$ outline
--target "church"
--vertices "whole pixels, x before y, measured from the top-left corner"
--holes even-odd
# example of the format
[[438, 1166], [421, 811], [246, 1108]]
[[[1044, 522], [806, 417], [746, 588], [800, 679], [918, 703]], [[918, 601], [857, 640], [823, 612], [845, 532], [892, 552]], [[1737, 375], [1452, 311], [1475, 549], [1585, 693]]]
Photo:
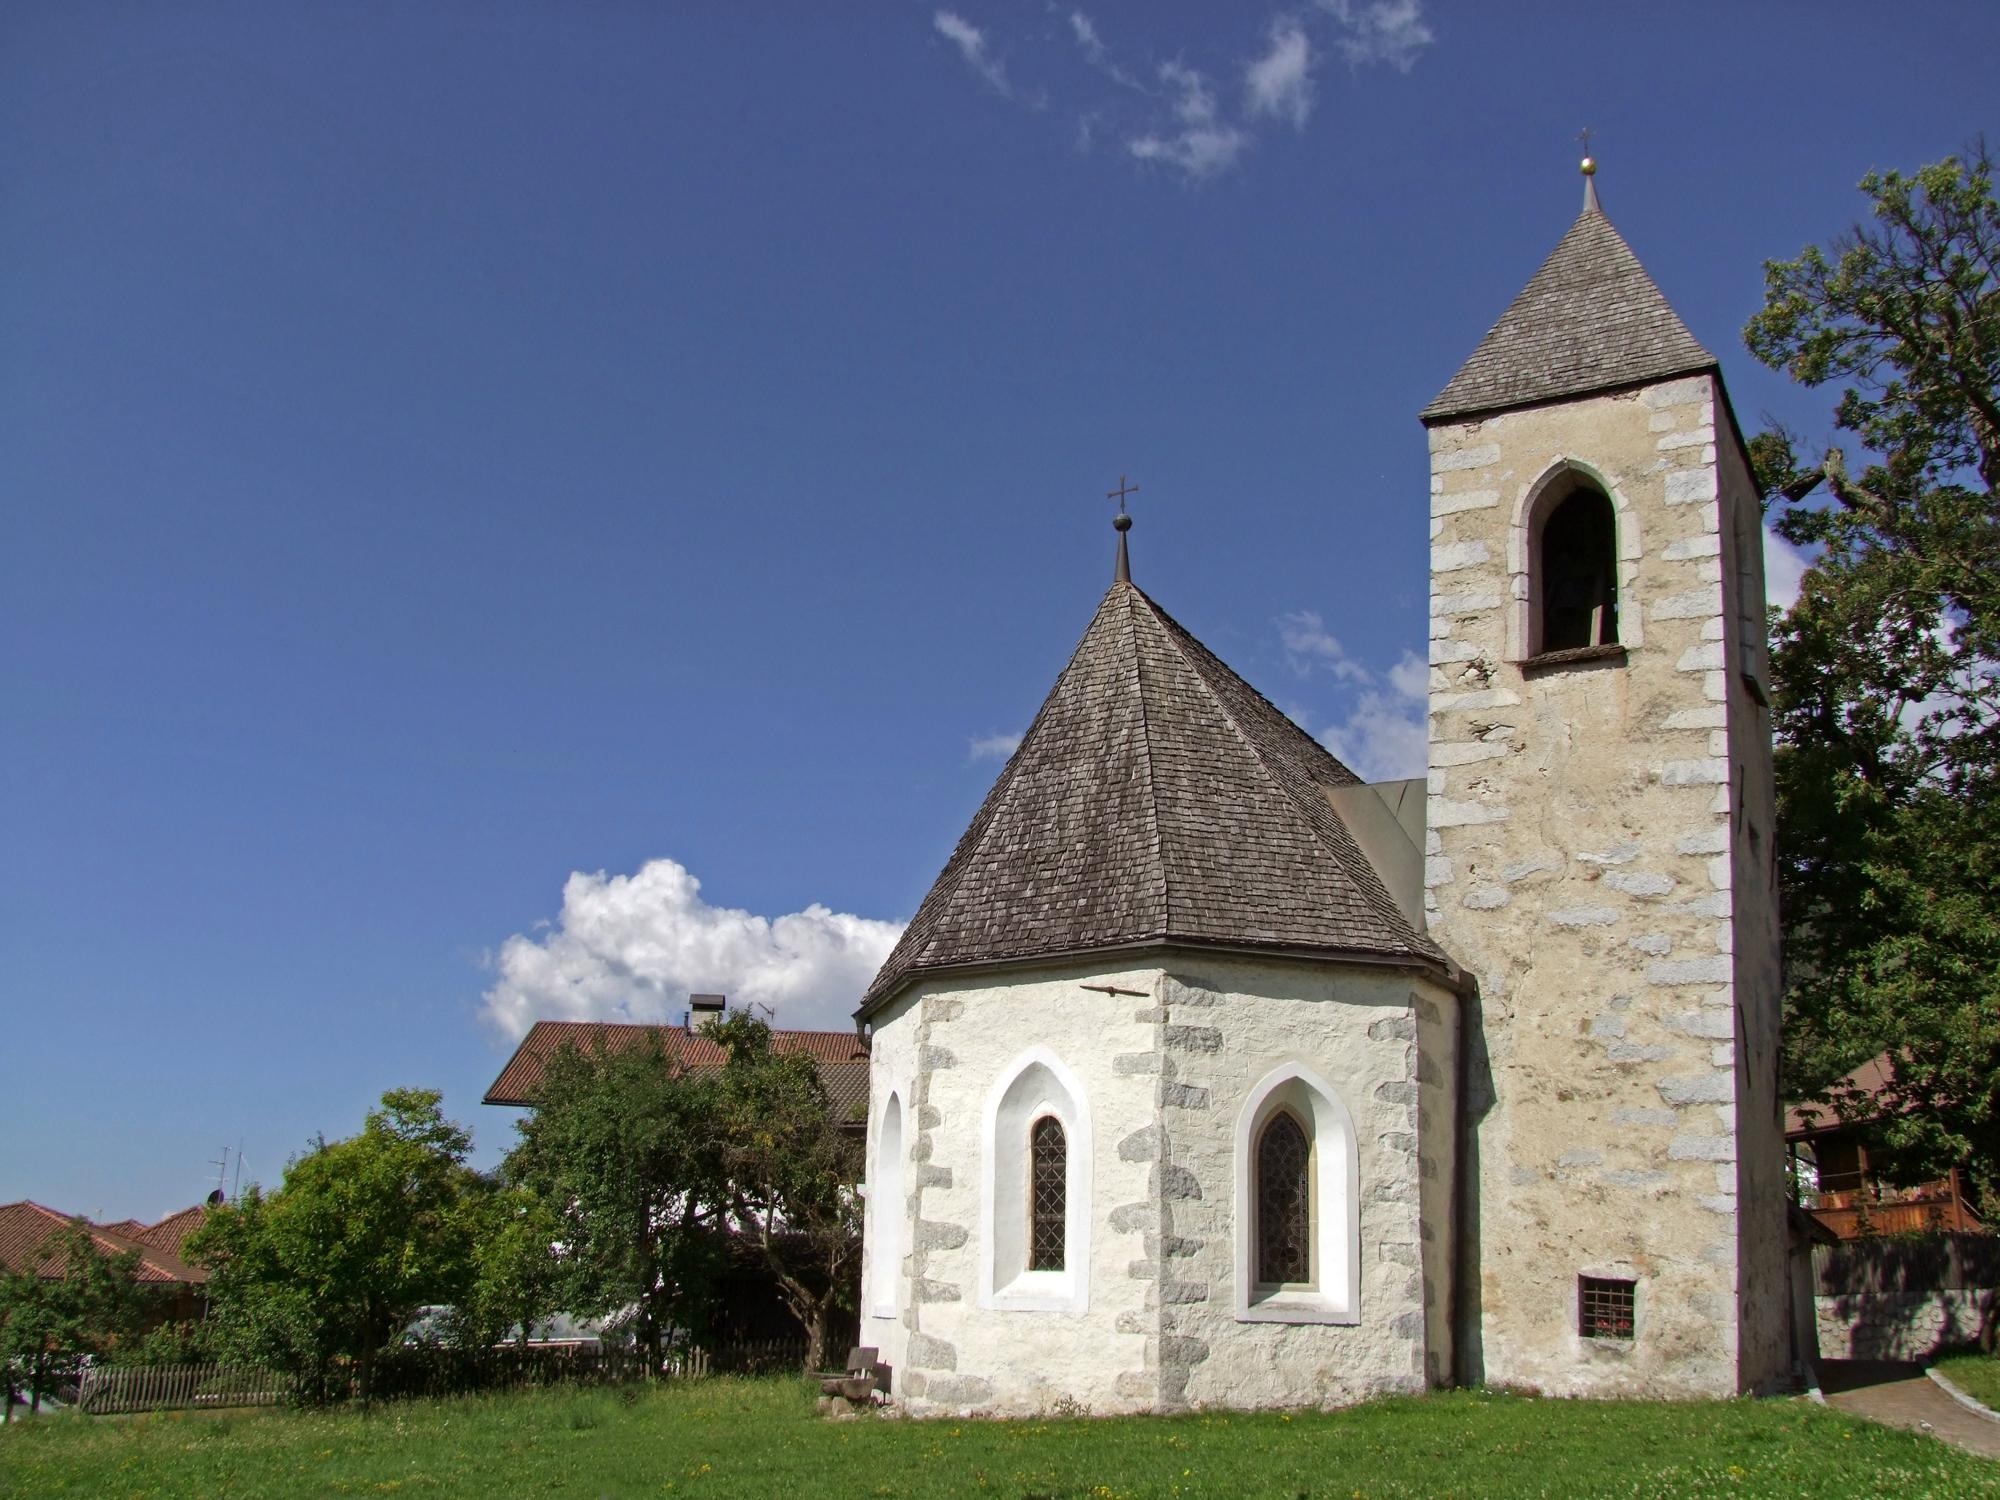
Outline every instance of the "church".
[[1429, 772], [1426, 781], [1366, 785], [1134, 584], [1121, 510], [1114, 577], [1080, 643], [856, 1013], [870, 1040], [861, 1338], [892, 1367], [894, 1397], [914, 1412], [1152, 1411], [1335, 1404], [1377, 1393], [1486, 1381], [1565, 1395], [1722, 1396], [1781, 1388], [1793, 1373], [1777, 1066], [1780, 990], [1760, 503], [1716, 359], [1694, 339], [1601, 209], [1587, 159], [1583, 212], [1422, 417], [1430, 452]]

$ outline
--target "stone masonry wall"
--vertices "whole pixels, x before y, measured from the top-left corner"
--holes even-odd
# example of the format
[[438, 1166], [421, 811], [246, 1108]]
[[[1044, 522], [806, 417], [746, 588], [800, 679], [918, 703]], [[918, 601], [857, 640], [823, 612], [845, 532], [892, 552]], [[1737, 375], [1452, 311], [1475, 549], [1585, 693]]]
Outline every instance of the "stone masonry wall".
[[[1734, 765], [1750, 748], [1730, 740], [1729, 599], [1718, 496], [1717, 387], [1701, 375], [1432, 429], [1431, 755], [1426, 903], [1433, 936], [1478, 979], [1479, 996], [1468, 1018], [1468, 1114], [1474, 1135], [1461, 1367], [1474, 1377], [1576, 1394], [1726, 1395], [1739, 1389], [1739, 1106], [1750, 1089], [1738, 1051]], [[1524, 672], [1531, 502], [1561, 465], [1579, 468], [1609, 492], [1618, 515], [1619, 625], [1627, 657]], [[1629, 1277], [1637, 1282], [1636, 1338], [1628, 1344], [1580, 1337], [1575, 1323], [1578, 1274]]]
[[[912, 1411], [1032, 1413], [1072, 1400], [1096, 1411], [1329, 1404], [1383, 1389], [1416, 1389], [1450, 1360], [1446, 1329], [1426, 1326], [1425, 1305], [1446, 1306], [1450, 1278], [1445, 1221], [1426, 1232], [1419, 1218], [1451, 1183], [1450, 1060], [1420, 1057], [1419, 1037], [1449, 1037], [1456, 1000], [1434, 986], [1391, 971], [1203, 957], [1174, 961], [1173, 971], [1056, 969], [920, 985], [876, 1021], [870, 1139], [892, 1087], [906, 1102], [907, 1255], [895, 1317], [863, 1316], [862, 1334], [895, 1368], [895, 1392]], [[1235, 1318], [1234, 1125], [1250, 1090], [1283, 1062], [1304, 1060], [1340, 1094], [1357, 1125], [1361, 1181], [1361, 1311], [1358, 1325], [1242, 1323]], [[1094, 1217], [1089, 1299], [1082, 1311], [1051, 1312], [982, 1306], [980, 1291], [982, 1121], [987, 1094], [1027, 1046], [1039, 1044], [1056, 1053], [1084, 1086], [1092, 1119], [1095, 1187], [1091, 1203], [1069, 1205]]]

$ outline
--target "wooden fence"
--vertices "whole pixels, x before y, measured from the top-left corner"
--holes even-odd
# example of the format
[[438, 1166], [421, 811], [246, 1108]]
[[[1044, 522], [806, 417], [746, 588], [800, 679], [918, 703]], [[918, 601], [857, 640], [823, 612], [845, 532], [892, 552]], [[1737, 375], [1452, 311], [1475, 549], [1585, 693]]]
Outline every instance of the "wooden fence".
[[[802, 1338], [727, 1342], [668, 1350], [657, 1364], [638, 1349], [589, 1345], [460, 1349], [431, 1345], [413, 1345], [384, 1350], [373, 1371], [374, 1400], [438, 1399], [479, 1393], [559, 1386], [609, 1386], [659, 1379], [697, 1379], [720, 1374], [780, 1374], [802, 1372], [807, 1346]], [[146, 1367], [95, 1367], [81, 1371], [74, 1400], [79, 1410], [100, 1416], [172, 1409], [268, 1406], [299, 1399], [321, 1405], [355, 1397], [354, 1369], [344, 1363], [318, 1381], [302, 1383], [292, 1375], [271, 1369], [209, 1363]]]
[[292, 1395], [293, 1381], [286, 1375], [266, 1368], [204, 1364], [143, 1367], [96, 1367], [82, 1372], [76, 1399], [78, 1409], [97, 1416], [184, 1408], [217, 1408], [274, 1405]]
[[1812, 1258], [1817, 1294], [1832, 1297], [1863, 1295], [1915, 1296], [1945, 1291], [1989, 1289], [2000, 1285], [2000, 1238], [1985, 1234], [1947, 1233], [1903, 1238], [1860, 1239], [1816, 1247]]

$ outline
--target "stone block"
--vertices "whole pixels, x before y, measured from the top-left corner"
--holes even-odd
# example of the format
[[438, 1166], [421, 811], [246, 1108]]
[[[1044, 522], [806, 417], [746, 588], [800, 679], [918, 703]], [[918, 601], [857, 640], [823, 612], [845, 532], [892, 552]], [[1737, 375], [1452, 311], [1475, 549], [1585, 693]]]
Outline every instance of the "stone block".
[[1653, 898], [1670, 894], [1678, 884], [1671, 876], [1655, 871], [1611, 871], [1602, 876], [1603, 885], [1628, 895], [1641, 898]]
[[1697, 984], [1714, 984], [1727, 982], [1732, 978], [1730, 961], [1722, 956], [1700, 958], [1663, 960], [1647, 965], [1646, 976], [1648, 983], [1658, 986], [1677, 986]]
[[1558, 1166], [1564, 1168], [1581, 1168], [1601, 1165], [1604, 1159], [1602, 1152], [1592, 1149], [1577, 1149], [1562, 1153], [1558, 1159]]
[[1490, 489], [1478, 489], [1438, 495], [1433, 498], [1431, 506], [1432, 517], [1439, 517], [1471, 510], [1497, 507], [1501, 499], [1499, 491]]
[[1504, 886], [1480, 885], [1474, 887], [1466, 893], [1460, 902], [1464, 907], [1475, 910], [1492, 910], [1506, 906], [1512, 897]]
[[1600, 1180], [1611, 1186], [1629, 1189], [1646, 1189], [1660, 1186], [1669, 1180], [1666, 1172], [1654, 1170], [1614, 1169], [1600, 1173]]
[[1376, 1041], [1389, 1040], [1416, 1041], [1417, 1035], [1417, 1025], [1413, 1016], [1405, 1014], [1382, 1018], [1371, 1023], [1368, 1029], [1369, 1038]]
[[942, 1377], [934, 1375], [928, 1381], [927, 1398], [930, 1402], [943, 1405], [977, 1406], [992, 1399], [994, 1388], [991, 1381], [983, 1377], [969, 1376]]
[[1220, 1050], [1222, 1038], [1220, 1030], [1213, 1027], [1186, 1025], [1167, 1025], [1162, 1032], [1162, 1045], [1169, 1050], [1185, 1052], [1211, 1053]]
[[1124, 1075], [1157, 1074], [1162, 1071], [1162, 1057], [1155, 1052], [1116, 1054], [1113, 1059], [1113, 1070], [1115, 1074]]
[[968, 1232], [963, 1226], [946, 1222], [930, 1220], [917, 1220], [912, 1245], [916, 1250], [951, 1250], [959, 1248], [967, 1242]]
[[1664, 483], [1664, 502], [1668, 505], [1681, 505], [1714, 501], [1718, 494], [1716, 475], [1712, 467], [1705, 467], [1677, 470], [1667, 474]]
[[1619, 1063], [1649, 1063], [1665, 1061], [1674, 1055], [1672, 1049], [1664, 1046], [1622, 1042], [1613, 1044], [1606, 1049], [1606, 1056], [1611, 1061]]
[[1200, 1200], [1203, 1196], [1201, 1185], [1193, 1172], [1183, 1166], [1168, 1164], [1155, 1165], [1152, 1171], [1152, 1189], [1155, 1195], [1162, 1199], [1185, 1200]]
[[1618, 911], [1609, 907], [1575, 907], [1554, 910], [1548, 913], [1548, 922], [1559, 927], [1609, 926], [1619, 919]]
[[960, 1288], [955, 1284], [920, 1277], [911, 1279], [911, 1298], [915, 1303], [949, 1303], [961, 1301]]
[[1158, 1101], [1161, 1107], [1193, 1111], [1208, 1110], [1210, 1103], [1209, 1091], [1202, 1087], [1178, 1083], [1162, 1083], [1159, 1088]]
[[1560, 871], [1563, 865], [1560, 860], [1544, 857], [1537, 857], [1509, 863], [1500, 871], [1502, 881], [1509, 884], [1517, 883], [1539, 873]]
[[1698, 759], [1666, 761], [1661, 772], [1661, 784], [1672, 787], [1716, 785], [1727, 784], [1730, 779], [1730, 766], [1725, 758], [1706, 757]]
[[1697, 1075], [1670, 1076], [1659, 1080], [1656, 1086], [1663, 1099], [1672, 1106], [1733, 1103], [1735, 1096], [1734, 1073], [1722, 1072]]
[[1683, 1132], [1674, 1136], [1669, 1143], [1668, 1155], [1670, 1160], [1719, 1162], [1736, 1160], [1734, 1137]]
[[1613, 1111], [1613, 1122], [1620, 1125], [1643, 1127], [1660, 1127], [1678, 1125], [1679, 1114], [1671, 1109], [1625, 1107]]
[[1156, 1125], [1148, 1125], [1128, 1135], [1121, 1140], [1118, 1147], [1119, 1158], [1124, 1161], [1154, 1161], [1160, 1157], [1162, 1149], [1162, 1134]]
[[1672, 938], [1665, 933], [1651, 932], [1627, 939], [1627, 946], [1639, 951], [1655, 957], [1663, 956], [1670, 952], [1673, 946]]
[[956, 1353], [955, 1346], [941, 1339], [917, 1331], [910, 1334], [906, 1348], [906, 1359], [908, 1365], [934, 1371], [956, 1371]]
[[1733, 1017], [1729, 1012], [1701, 1011], [1671, 1015], [1663, 1018], [1661, 1024], [1670, 1030], [1704, 1039], [1733, 1039]]
[[921, 1071], [938, 1071], [951, 1069], [957, 1065], [956, 1055], [947, 1048], [925, 1044], [918, 1049], [918, 1066]]
[[1454, 452], [1433, 453], [1431, 460], [1431, 470], [1434, 475], [1487, 467], [1499, 461], [1500, 449], [1496, 442], [1467, 446]]
[[1681, 619], [1706, 619], [1719, 615], [1722, 605], [1719, 588], [1711, 586], [1701, 588], [1663, 597], [1653, 602], [1648, 611], [1649, 617], [1656, 620]]
[[1728, 853], [1730, 846], [1730, 834], [1727, 825], [1718, 824], [1691, 832], [1677, 839], [1675, 847], [1677, 853], [1685, 855], [1712, 855]]
[[1494, 593], [1477, 591], [1440, 592], [1431, 598], [1430, 611], [1433, 617], [1451, 617], [1482, 613], [1498, 609], [1502, 602], [1500, 596]]
[[1479, 566], [1491, 561], [1491, 552], [1483, 541], [1471, 541], [1437, 545], [1431, 548], [1431, 569], [1434, 574], [1456, 572]]

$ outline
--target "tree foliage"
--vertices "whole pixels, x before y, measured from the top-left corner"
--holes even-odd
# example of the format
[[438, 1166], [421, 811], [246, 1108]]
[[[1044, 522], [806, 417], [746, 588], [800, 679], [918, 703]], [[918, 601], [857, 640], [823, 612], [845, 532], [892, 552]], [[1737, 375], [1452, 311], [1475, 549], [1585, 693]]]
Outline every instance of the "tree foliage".
[[860, 1143], [838, 1126], [813, 1060], [801, 1054], [780, 1055], [772, 1050], [770, 1028], [750, 1014], [740, 1012], [708, 1026], [706, 1034], [727, 1049], [716, 1119], [731, 1223], [761, 1254], [789, 1308], [808, 1332], [807, 1367], [824, 1368], [829, 1316], [836, 1306], [850, 1305], [859, 1271], [861, 1212], [854, 1184], [860, 1177]]
[[595, 1055], [565, 1046], [549, 1064], [532, 1115], [520, 1123], [520, 1140], [503, 1169], [509, 1181], [529, 1189], [554, 1215], [562, 1248], [558, 1275], [559, 1301], [572, 1314], [605, 1318], [628, 1314], [638, 1343], [657, 1357], [670, 1329], [700, 1329], [722, 1254], [715, 1233], [723, 1193], [719, 1152], [712, 1127], [716, 1106], [713, 1072], [676, 1073], [656, 1043], [626, 1051]]
[[[1795, 1095], [1816, 1092], [1865, 1058], [1887, 1051], [1893, 1068], [1882, 1164], [1906, 1181], [1964, 1164], [1990, 1190], [2000, 1169], [2000, 649], [2000, 399], [2000, 224], [1990, 155], [1982, 142], [1961, 158], [1863, 179], [1871, 217], [1823, 249], [1766, 265], [1766, 304], [1745, 332], [1752, 354], [1808, 386], [1840, 389], [1833, 422], [1865, 451], [1858, 467], [1838, 445], [1808, 463], [1790, 433], [1765, 432], [1751, 446], [1776, 531], [1819, 551], [1796, 605], [1774, 626], [1773, 661], [1788, 984], [1786, 1025], [1788, 1082]], [[1863, 1102], [1834, 1098], [1850, 1114]]]
[[288, 1166], [281, 1188], [267, 1196], [254, 1187], [236, 1204], [217, 1207], [187, 1244], [188, 1253], [212, 1272], [209, 1293], [219, 1336], [235, 1353], [280, 1363], [325, 1391], [337, 1361], [351, 1360], [363, 1400], [369, 1396], [374, 1360], [425, 1304], [456, 1302], [472, 1283], [473, 1209], [480, 1183], [464, 1163], [471, 1138], [443, 1115], [436, 1091], [407, 1089], [388, 1091], [356, 1137], [320, 1145]]
[[100, 1247], [83, 1219], [77, 1217], [52, 1237], [41, 1266], [0, 1273], [0, 1383], [6, 1383], [5, 1402], [11, 1409], [18, 1389], [24, 1388], [32, 1406], [53, 1393], [77, 1356], [107, 1357], [139, 1337], [153, 1305], [153, 1296], [137, 1282], [138, 1250], [113, 1253]]

